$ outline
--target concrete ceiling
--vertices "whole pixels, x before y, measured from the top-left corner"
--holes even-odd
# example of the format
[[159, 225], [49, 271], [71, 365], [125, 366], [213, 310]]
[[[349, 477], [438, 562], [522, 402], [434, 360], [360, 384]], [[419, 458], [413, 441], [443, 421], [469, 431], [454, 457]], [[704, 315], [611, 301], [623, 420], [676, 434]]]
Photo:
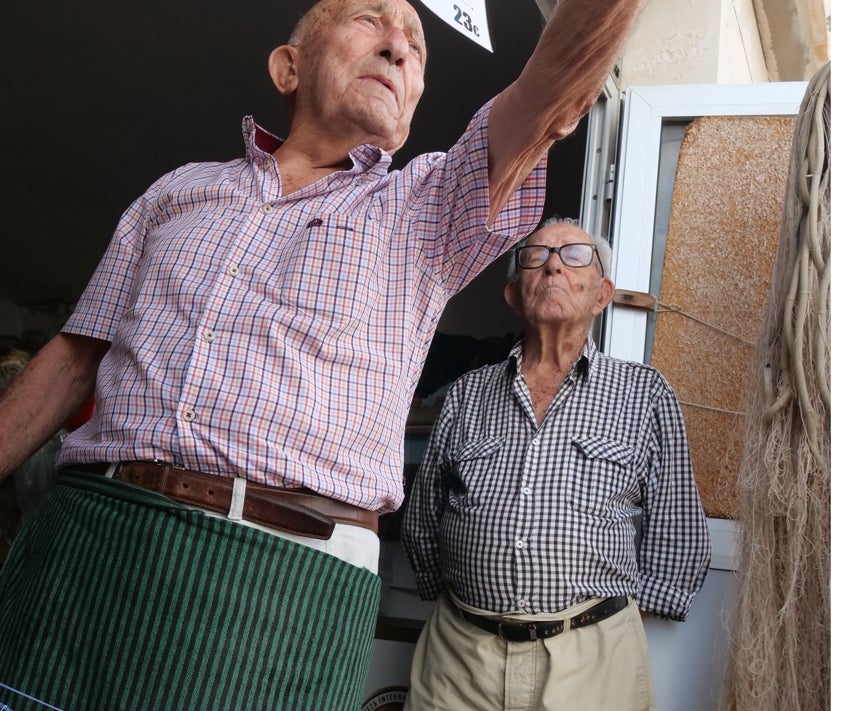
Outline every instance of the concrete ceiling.
[[[6, 57], [0, 68], [5, 108], [0, 119], [0, 131], [7, 175], [2, 193], [3, 246], [0, 264], [0, 299], [35, 308], [76, 300], [105, 247], [122, 210], [162, 173], [188, 161], [230, 159], [242, 155], [240, 120], [248, 112], [267, 128], [283, 136], [285, 129], [282, 103], [264, 69], [269, 51], [283, 41], [308, 0], [251, 0], [247, 2], [150, 0], [140, 3], [93, 0], [84, 3], [44, 0], [8, 4], [0, 32]], [[487, 0], [488, 16], [495, 52], [491, 54], [454, 31], [416, 2], [426, 30], [430, 51], [426, 92], [415, 117], [412, 136], [394, 160], [398, 166], [420, 151], [446, 149], [461, 132], [475, 109], [515, 77], [535, 45], [543, 20], [535, 3]]]

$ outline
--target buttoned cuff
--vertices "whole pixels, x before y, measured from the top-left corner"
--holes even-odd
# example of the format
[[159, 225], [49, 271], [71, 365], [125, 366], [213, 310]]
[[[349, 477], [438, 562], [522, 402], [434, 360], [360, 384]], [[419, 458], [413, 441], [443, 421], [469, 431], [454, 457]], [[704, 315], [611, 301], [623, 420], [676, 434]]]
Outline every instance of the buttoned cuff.
[[637, 600], [640, 609], [664, 618], [683, 622], [696, 595], [680, 588], [674, 587], [666, 582], [642, 574], [640, 590]]

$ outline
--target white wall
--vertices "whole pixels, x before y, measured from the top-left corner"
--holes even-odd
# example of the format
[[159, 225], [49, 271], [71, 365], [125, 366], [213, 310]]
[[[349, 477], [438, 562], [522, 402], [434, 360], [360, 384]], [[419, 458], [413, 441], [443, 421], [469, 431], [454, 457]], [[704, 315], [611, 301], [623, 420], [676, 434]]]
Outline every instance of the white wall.
[[649, 0], [628, 43], [622, 59], [622, 87], [645, 85], [718, 83], [746, 83], [767, 81], [768, 77], [751, 0]]
[[769, 81], [769, 76], [765, 61], [752, 0], [725, 0], [722, 8], [720, 30], [720, 44], [718, 58], [717, 83], [748, 83]]

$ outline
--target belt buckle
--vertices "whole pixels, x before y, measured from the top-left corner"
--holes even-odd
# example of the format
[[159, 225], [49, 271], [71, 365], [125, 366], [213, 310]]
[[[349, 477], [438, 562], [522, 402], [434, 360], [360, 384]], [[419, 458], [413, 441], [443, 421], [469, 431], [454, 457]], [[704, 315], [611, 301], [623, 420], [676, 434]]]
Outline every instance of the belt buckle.
[[537, 630], [537, 625], [534, 623], [529, 623], [527, 627], [529, 632], [529, 637], [530, 641], [538, 641]]
[[160, 467], [168, 466], [173, 469], [181, 471], [187, 471], [187, 468], [188, 467], [166, 462], [157, 458], [154, 458], [148, 461]]

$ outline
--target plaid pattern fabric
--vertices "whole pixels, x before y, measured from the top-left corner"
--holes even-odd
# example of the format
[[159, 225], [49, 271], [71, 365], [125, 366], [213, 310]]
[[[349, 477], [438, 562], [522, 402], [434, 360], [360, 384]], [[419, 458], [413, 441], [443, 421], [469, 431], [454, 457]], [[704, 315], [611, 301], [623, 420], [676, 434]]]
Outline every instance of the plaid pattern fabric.
[[529, 177], [488, 231], [487, 120], [490, 104], [481, 109], [450, 152], [421, 155], [402, 170], [388, 171], [390, 156], [368, 145], [351, 151], [352, 168], [332, 174], [297, 192], [284, 196], [278, 167], [270, 154], [280, 143], [245, 118], [246, 158], [226, 164], [189, 164], [161, 178], [124, 213], [111, 244], [64, 330], [113, 342], [98, 374], [95, 417], [67, 438], [58, 464], [158, 459], [196, 470], [243, 476], [271, 486], [302, 487], [372, 510], [395, 510], [403, 499], [403, 430], [411, 401], [437, 321], [448, 299], [538, 221], [543, 207], [545, 162]]
[[[446, 583], [457, 597], [472, 606], [492, 612], [552, 613], [594, 596], [633, 595], [642, 609], [683, 620], [705, 577], [711, 554], [706, 520], [695, 485], [682, 417], [674, 392], [659, 372], [648, 366], [613, 359], [599, 352], [590, 338], [576, 366], [560, 388], [539, 428], [520, 369], [522, 343], [516, 344], [507, 362], [476, 370], [460, 378], [449, 391], [418, 472], [404, 518], [403, 541], [417, 575], [421, 597], [434, 599]], [[637, 524], [640, 528], [638, 550], [635, 544]]]
[[0, 576], [0, 701], [16, 711], [55, 707], [68, 711], [112, 711], [136, 709], [243, 709], [359, 711], [369, 663], [380, 592], [378, 576], [333, 557], [254, 529], [188, 510], [154, 493], [99, 476], [75, 473], [64, 477], [20, 535]]

